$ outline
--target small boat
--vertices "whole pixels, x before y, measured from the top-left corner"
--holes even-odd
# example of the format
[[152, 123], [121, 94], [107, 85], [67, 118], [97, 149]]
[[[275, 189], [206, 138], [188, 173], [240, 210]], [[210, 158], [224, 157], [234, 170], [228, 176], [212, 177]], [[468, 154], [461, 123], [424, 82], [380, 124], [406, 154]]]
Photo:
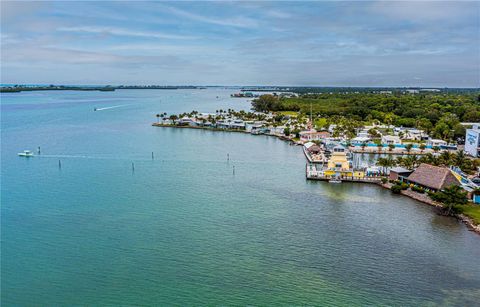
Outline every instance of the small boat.
[[338, 179], [331, 179], [330, 178], [329, 183], [342, 183], [342, 181]]
[[33, 152], [32, 152], [29, 150], [24, 150], [23, 152], [19, 153], [18, 152], [18, 156], [27, 157], [32, 157], [34, 156]]
[[97, 107], [96, 109], [95, 107], [93, 111], [97, 111]]

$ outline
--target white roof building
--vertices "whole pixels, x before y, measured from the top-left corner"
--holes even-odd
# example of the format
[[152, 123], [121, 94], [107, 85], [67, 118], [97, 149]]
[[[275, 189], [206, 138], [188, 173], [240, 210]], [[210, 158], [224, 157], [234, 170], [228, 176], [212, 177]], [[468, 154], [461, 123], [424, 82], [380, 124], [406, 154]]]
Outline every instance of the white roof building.
[[389, 144], [395, 145], [400, 144], [402, 143], [400, 137], [391, 135], [383, 135], [381, 139], [382, 144], [386, 144], [391, 145]]

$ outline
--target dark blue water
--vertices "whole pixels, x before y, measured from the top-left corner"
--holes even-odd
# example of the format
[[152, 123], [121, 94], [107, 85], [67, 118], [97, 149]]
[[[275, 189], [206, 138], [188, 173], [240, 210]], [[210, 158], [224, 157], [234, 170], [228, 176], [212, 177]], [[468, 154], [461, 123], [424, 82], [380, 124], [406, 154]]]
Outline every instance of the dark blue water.
[[[151, 127], [157, 112], [174, 113], [195, 110], [206, 112], [230, 108], [249, 109], [249, 101], [230, 98], [231, 90], [210, 89], [206, 90], [120, 90], [113, 92], [27, 92], [1, 95], [1, 163], [1, 257], [2, 305], [301, 305], [447, 305], [474, 306], [480, 301], [480, 238], [454, 219], [438, 216], [427, 206], [372, 185], [350, 184], [333, 185], [305, 180], [303, 155], [300, 149], [272, 137], [196, 130]], [[18, 157], [17, 152], [41, 146], [43, 155], [28, 159]], [[94, 112], [94, 108], [114, 107], [120, 107]]]

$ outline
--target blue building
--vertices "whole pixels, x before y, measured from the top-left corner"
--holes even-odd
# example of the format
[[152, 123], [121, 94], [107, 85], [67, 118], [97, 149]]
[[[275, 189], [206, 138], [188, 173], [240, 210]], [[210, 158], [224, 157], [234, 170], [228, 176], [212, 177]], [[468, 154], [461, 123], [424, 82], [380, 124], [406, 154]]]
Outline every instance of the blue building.
[[474, 124], [472, 128], [466, 130], [465, 147], [465, 152], [474, 157], [479, 157], [480, 149], [480, 124]]

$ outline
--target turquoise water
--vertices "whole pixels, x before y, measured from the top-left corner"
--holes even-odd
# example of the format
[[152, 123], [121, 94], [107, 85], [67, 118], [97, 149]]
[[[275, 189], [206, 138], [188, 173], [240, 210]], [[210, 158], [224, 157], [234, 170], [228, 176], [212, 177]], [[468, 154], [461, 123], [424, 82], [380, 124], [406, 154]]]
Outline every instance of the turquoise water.
[[[156, 113], [198, 110], [206, 112], [230, 108], [250, 108], [246, 100], [229, 98], [231, 90], [210, 89], [206, 90], [120, 90], [113, 92], [34, 92], [1, 94], [2, 167], [1, 172], [1, 305], [182, 305], [388, 305], [392, 306], [447, 305], [474, 306], [480, 301], [480, 238], [454, 219], [438, 216], [429, 207], [374, 186], [357, 184], [332, 185], [327, 183], [305, 181], [305, 161], [301, 150], [272, 137], [196, 130], [150, 127]], [[17, 157], [17, 152], [41, 146], [43, 155], [29, 159]], [[113, 107], [120, 107], [93, 112], [93, 108]]]

